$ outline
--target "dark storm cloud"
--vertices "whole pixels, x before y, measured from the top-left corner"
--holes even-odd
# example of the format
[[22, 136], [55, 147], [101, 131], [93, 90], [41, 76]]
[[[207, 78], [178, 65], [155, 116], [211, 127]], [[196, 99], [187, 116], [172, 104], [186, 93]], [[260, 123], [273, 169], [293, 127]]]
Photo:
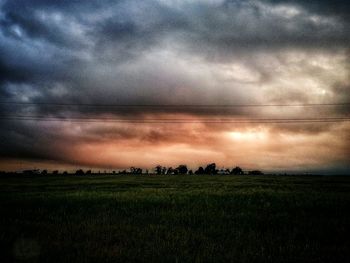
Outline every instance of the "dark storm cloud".
[[[326, 1], [295, 1], [185, 1], [178, 4], [165, 1], [90, 1], [86, 2], [76, 1], [13, 1], [2, 1], [0, 23], [2, 32], [0, 66], [2, 89], [6, 89], [6, 83], [28, 83], [34, 86], [41, 95], [33, 99], [48, 101], [55, 101], [56, 95], [52, 93], [52, 86], [60, 86], [68, 90], [64, 100], [83, 102], [96, 95], [102, 104], [118, 93], [122, 101], [134, 103], [154, 103], [155, 94], [162, 94], [162, 83], [153, 83], [150, 79], [155, 77], [152, 72], [137, 72], [139, 81], [131, 81], [132, 76], [127, 76], [122, 70], [108, 74], [104, 69], [123, 67], [125, 63], [133, 62], [153, 50], [180, 45], [182, 53], [195, 54], [211, 61], [228, 62], [261, 49], [272, 49], [300, 47], [311, 48], [343, 48], [349, 44], [348, 23], [340, 19], [349, 6], [338, 1], [330, 3]], [[131, 91], [141, 83], [148, 92], [140, 99], [136, 98], [140, 91]], [[263, 68], [259, 68], [260, 73], [267, 79], [272, 77]], [[108, 96], [98, 96], [96, 85]], [[316, 14], [325, 15], [312, 20], [310, 17]], [[172, 80], [167, 79], [165, 85], [172, 86]], [[110, 81], [111, 76], [118, 78], [118, 82]], [[166, 96], [155, 99], [168, 100]], [[98, 84], [93, 82], [99, 78]], [[155, 85], [161, 86], [153, 89]], [[115, 92], [110, 94], [112, 88]]]
[[[50, 1], [9, 1], [4, 4], [2, 9], [3, 13], [3, 17], [0, 21], [0, 24], [5, 35], [16, 39], [27, 38], [49, 42], [54, 44], [63, 48], [73, 48], [78, 49], [83, 47], [84, 43], [76, 36], [70, 34], [70, 26], [72, 25], [66, 22], [69, 22], [59, 18], [61, 12], [79, 24], [78, 18], [72, 13], [74, 11], [73, 7], [64, 1], [63, 0], [61, 5], [52, 5]], [[69, 5], [72, 9], [68, 10], [63, 7]]]
[[[327, 4], [327, 1], [321, 1], [320, 6], [327, 6], [315, 8], [307, 1], [274, 1], [279, 5], [287, 3], [299, 5], [306, 8], [301, 10], [303, 13], [285, 17], [286, 10], [269, 11], [269, 7], [264, 7], [260, 1], [228, 1], [212, 5], [204, 1], [188, 2], [175, 8], [171, 5], [156, 1], [91, 1], [87, 3], [79, 1], [4, 1], [2, 6], [1, 29], [5, 41], [11, 46], [18, 45], [17, 49], [38, 49], [64, 61], [58, 66], [64, 68], [72, 66], [67, 61], [75, 61], [80, 69], [75, 74], [75, 82], [79, 85], [79, 74], [96, 74], [96, 72], [84, 72], [85, 55], [93, 58], [96, 67], [111, 60], [116, 66], [128, 59], [136, 57], [150, 49], [160, 46], [164, 39], [178, 42], [187, 47], [189, 52], [193, 52], [210, 59], [226, 60], [229, 54], [235, 55], [243, 49], [254, 50], [258, 48], [303, 47], [343, 47], [349, 44], [349, 25], [346, 21], [335, 24], [310, 19], [311, 15], [330, 6], [334, 12], [328, 12], [329, 19], [337, 19], [342, 13], [336, 11], [345, 9], [345, 4]], [[28, 67], [23, 68], [23, 57], [36, 64], [36, 58], [24, 55], [15, 57], [11, 54], [12, 50], [5, 46], [1, 48], [6, 52], [2, 60], [6, 61], [11, 60], [18, 73], [9, 65], [0, 64], [4, 73], [11, 71], [13, 74], [2, 74], [13, 80], [16, 75], [21, 80]], [[53, 68], [52, 62], [45, 61], [45, 65], [41, 65], [42, 79], [48, 68]], [[15, 64], [17, 59], [21, 63], [22, 68]], [[55, 68], [55, 72], [60, 70]]]
[[321, 14], [330, 15], [346, 19], [350, 19], [350, 5], [348, 1], [340, 0], [263, 0], [274, 4], [295, 4], [303, 7], [311, 11], [312, 12], [316, 12]]
[[[42, 129], [38, 129], [38, 125], [32, 125], [29, 123], [18, 123], [10, 121], [2, 121], [1, 124], [2, 127], [0, 135], [1, 141], [1, 145], [0, 156], [4, 158], [8, 157], [17, 158], [31, 159], [42, 160], [56, 160], [62, 158], [62, 154], [58, 153], [57, 145], [52, 145], [52, 139], [58, 140], [59, 138], [58, 134], [55, 135], [50, 129], [45, 129], [45, 127], [41, 126]], [[57, 150], [52, 150], [55, 148]]]

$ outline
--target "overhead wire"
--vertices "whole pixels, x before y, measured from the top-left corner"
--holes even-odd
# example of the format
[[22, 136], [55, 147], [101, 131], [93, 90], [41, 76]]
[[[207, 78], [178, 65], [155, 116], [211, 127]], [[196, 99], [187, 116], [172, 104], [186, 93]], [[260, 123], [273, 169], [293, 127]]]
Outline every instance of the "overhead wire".
[[197, 108], [195, 107], [212, 108], [237, 107], [311, 107], [334, 106], [350, 106], [350, 102], [340, 103], [315, 103], [293, 104], [107, 104], [85, 103], [66, 103], [44, 102], [31, 102], [9, 101], [0, 101], [0, 104], [7, 105], [24, 105], [31, 106], [29, 105], [36, 106], [63, 106], [86, 107], [155, 107], [157, 108], [178, 107]]
[[[59, 116], [27, 115], [0, 115], [1, 120], [39, 121], [93, 122], [108, 122], [131, 123], [214, 123], [231, 124], [248, 123], [318, 123], [341, 122], [350, 121], [350, 117], [330, 117], [308, 118], [226, 118], [199, 118], [195, 119], [185, 118], [133, 118], [99, 117], [85, 117]], [[346, 102], [342, 103], [318, 103], [296, 104], [223, 104], [219, 105], [209, 104], [176, 104], [102, 104], [80, 103], [66, 103], [44, 102], [32, 102], [10, 101], [0, 101], [1, 105], [37, 106], [46, 106], [61, 107], [65, 106], [82, 107], [102, 107], [110, 108], [114, 107], [119, 108], [140, 108], [144, 107], [153, 108], [179, 108], [183, 107], [188, 108], [221, 108], [250, 107], [328, 107], [332, 106], [339, 107], [350, 106], [350, 103]]]

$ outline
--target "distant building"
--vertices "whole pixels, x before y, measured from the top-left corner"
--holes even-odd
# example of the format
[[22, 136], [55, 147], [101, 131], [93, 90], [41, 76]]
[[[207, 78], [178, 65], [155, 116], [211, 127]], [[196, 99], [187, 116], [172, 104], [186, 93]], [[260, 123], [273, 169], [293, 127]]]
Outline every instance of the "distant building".
[[218, 175], [229, 175], [230, 174], [230, 170], [228, 169], [219, 169], [217, 172]]
[[32, 175], [36, 175], [40, 174], [40, 170], [38, 169], [33, 169], [31, 170], [25, 170], [24, 169], [23, 174]]

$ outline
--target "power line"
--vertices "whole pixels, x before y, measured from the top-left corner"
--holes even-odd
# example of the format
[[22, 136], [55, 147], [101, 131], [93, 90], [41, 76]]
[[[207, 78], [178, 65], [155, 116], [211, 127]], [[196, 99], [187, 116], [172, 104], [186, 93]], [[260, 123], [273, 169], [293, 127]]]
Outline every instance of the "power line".
[[165, 118], [167, 119], [161, 118], [126, 118], [106, 117], [86, 117], [80, 116], [76, 117], [64, 116], [55, 116], [33, 115], [0, 115], [0, 118], [24, 118], [43, 119], [74, 120], [102, 120], [100, 121], [106, 120], [129, 121], [282, 121], [286, 120], [295, 121], [299, 121], [308, 120], [306, 121], [315, 120], [346, 120], [350, 119], [350, 117], [330, 117], [308, 118], [199, 118], [195, 119], [191, 118]]
[[[97, 118], [85, 117], [38, 116], [22, 115], [6, 115], [4, 116], [0, 116], [0, 119], [5, 120], [41, 121], [55, 121], [78, 122], [108, 122], [131, 123], [238, 123], [316, 123], [339, 122], [349, 121], [350, 117], [338, 117], [328, 118], [324, 117], [320, 118], [257, 118], [231, 119], [233, 118], [199, 119], [180, 118], [174, 119], [162, 119], [158, 118], [144, 119], [111, 118], [101, 117]], [[296, 104], [242, 104], [220, 105], [203, 105], [205, 104], [198, 105], [194, 104], [190, 105], [185, 104], [181, 105], [168, 105], [134, 104], [89, 104], [67, 103], [36, 102], [0, 101], [0, 104], [5, 105], [13, 105], [28, 106], [32, 105], [55, 106], [94, 107], [104, 107], [135, 108], [139, 107], [170, 108], [182, 107], [193, 108], [213, 108], [248, 107], [310, 107], [333, 106], [350, 106], [350, 103], [330, 103]]]
[[79, 103], [64, 103], [42, 102], [22, 102], [10, 101], [8, 102], [4, 101], [0, 101], [0, 104], [5, 105], [13, 105], [36, 106], [62, 106], [85, 107], [106, 107], [129, 108], [140, 108], [144, 107], [155, 108], [174, 108], [178, 107], [195, 108], [219, 108], [252, 107], [313, 107], [334, 106], [341, 107], [346, 106], [350, 106], [350, 102], [342, 103], [317, 103], [295, 104], [220, 104], [215, 104], [217, 105], [211, 104], [101, 104]]
[[291, 119], [283, 118], [277, 119], [269, 118], [265, 118], [257, 119], [259, 118], [243, 119], [189, 119], [128, 119], [106, 118], [61, 118], [44, 117], [42, 116], [38, 117], [30, 116], [1, 116], [0, 119], [5, 120], [35, 121], [49, 121], [53, 122], [57, 121], [72, 122], [97, 122], [130, 123], [140, 124], [144, 123], [155, 124], [167, 123], [182, 124], [180, 123], [189, 124], [203, 123], [222, 124], [228, 124], [261, 123], [322, 123], [341, 122], [345, 122], [350, 121], [350, 117], [340, 118], [307, 118]]

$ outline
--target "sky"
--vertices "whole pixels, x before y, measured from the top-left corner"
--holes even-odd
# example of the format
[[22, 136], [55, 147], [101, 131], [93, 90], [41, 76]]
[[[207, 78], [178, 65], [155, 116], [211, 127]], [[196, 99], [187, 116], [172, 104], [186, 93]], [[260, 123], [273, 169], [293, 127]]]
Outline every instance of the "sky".
[[[180, 164], [186, 164], [192, 169], [214, 161], [219, 168], [239, 166], [245, 169], [258, 169], [277, 172], [314, 172], [337, 174], [350, 172], [350, 121], [311, 123], [222, 123], [223, 119], [242, 120], [254, 118], [292, 119], [297, 118], [334, 118], [349, 117], [350, 103], [350, 4], [340, 0], [196, 0], [94, 0], [88, 1], [66, 0], [57, 1], [41, 0], [0, 0], [0, 170], [17, 170], [34, 168], [59, 169], [74, 169], [79, 167], [97, 169], [123, 169], [134, 166], [150, 169], [158, 164], [175, 167]], [[191, 120], [190, 123], [150, 123], [153, 119]], [[218, 107], [221, 105], [280, 105], [261, 107]], [[111, 119], [136, 119], [147, 123], [112, 122]], [[282, 105], [330, 104], [344, 105], [298, 106], [280, 106]], [[13, 116], [29, 116], [33, 119], [20, 120]], [[140, 105], [137, 107], [115, 107], [115, 105]], [[214, 120], [220, 123], [209, 123], [204, 120]], [[99, 120], [87, 122], [84, 118]], [[197, 107], [209, 104], [213, 107]]]

